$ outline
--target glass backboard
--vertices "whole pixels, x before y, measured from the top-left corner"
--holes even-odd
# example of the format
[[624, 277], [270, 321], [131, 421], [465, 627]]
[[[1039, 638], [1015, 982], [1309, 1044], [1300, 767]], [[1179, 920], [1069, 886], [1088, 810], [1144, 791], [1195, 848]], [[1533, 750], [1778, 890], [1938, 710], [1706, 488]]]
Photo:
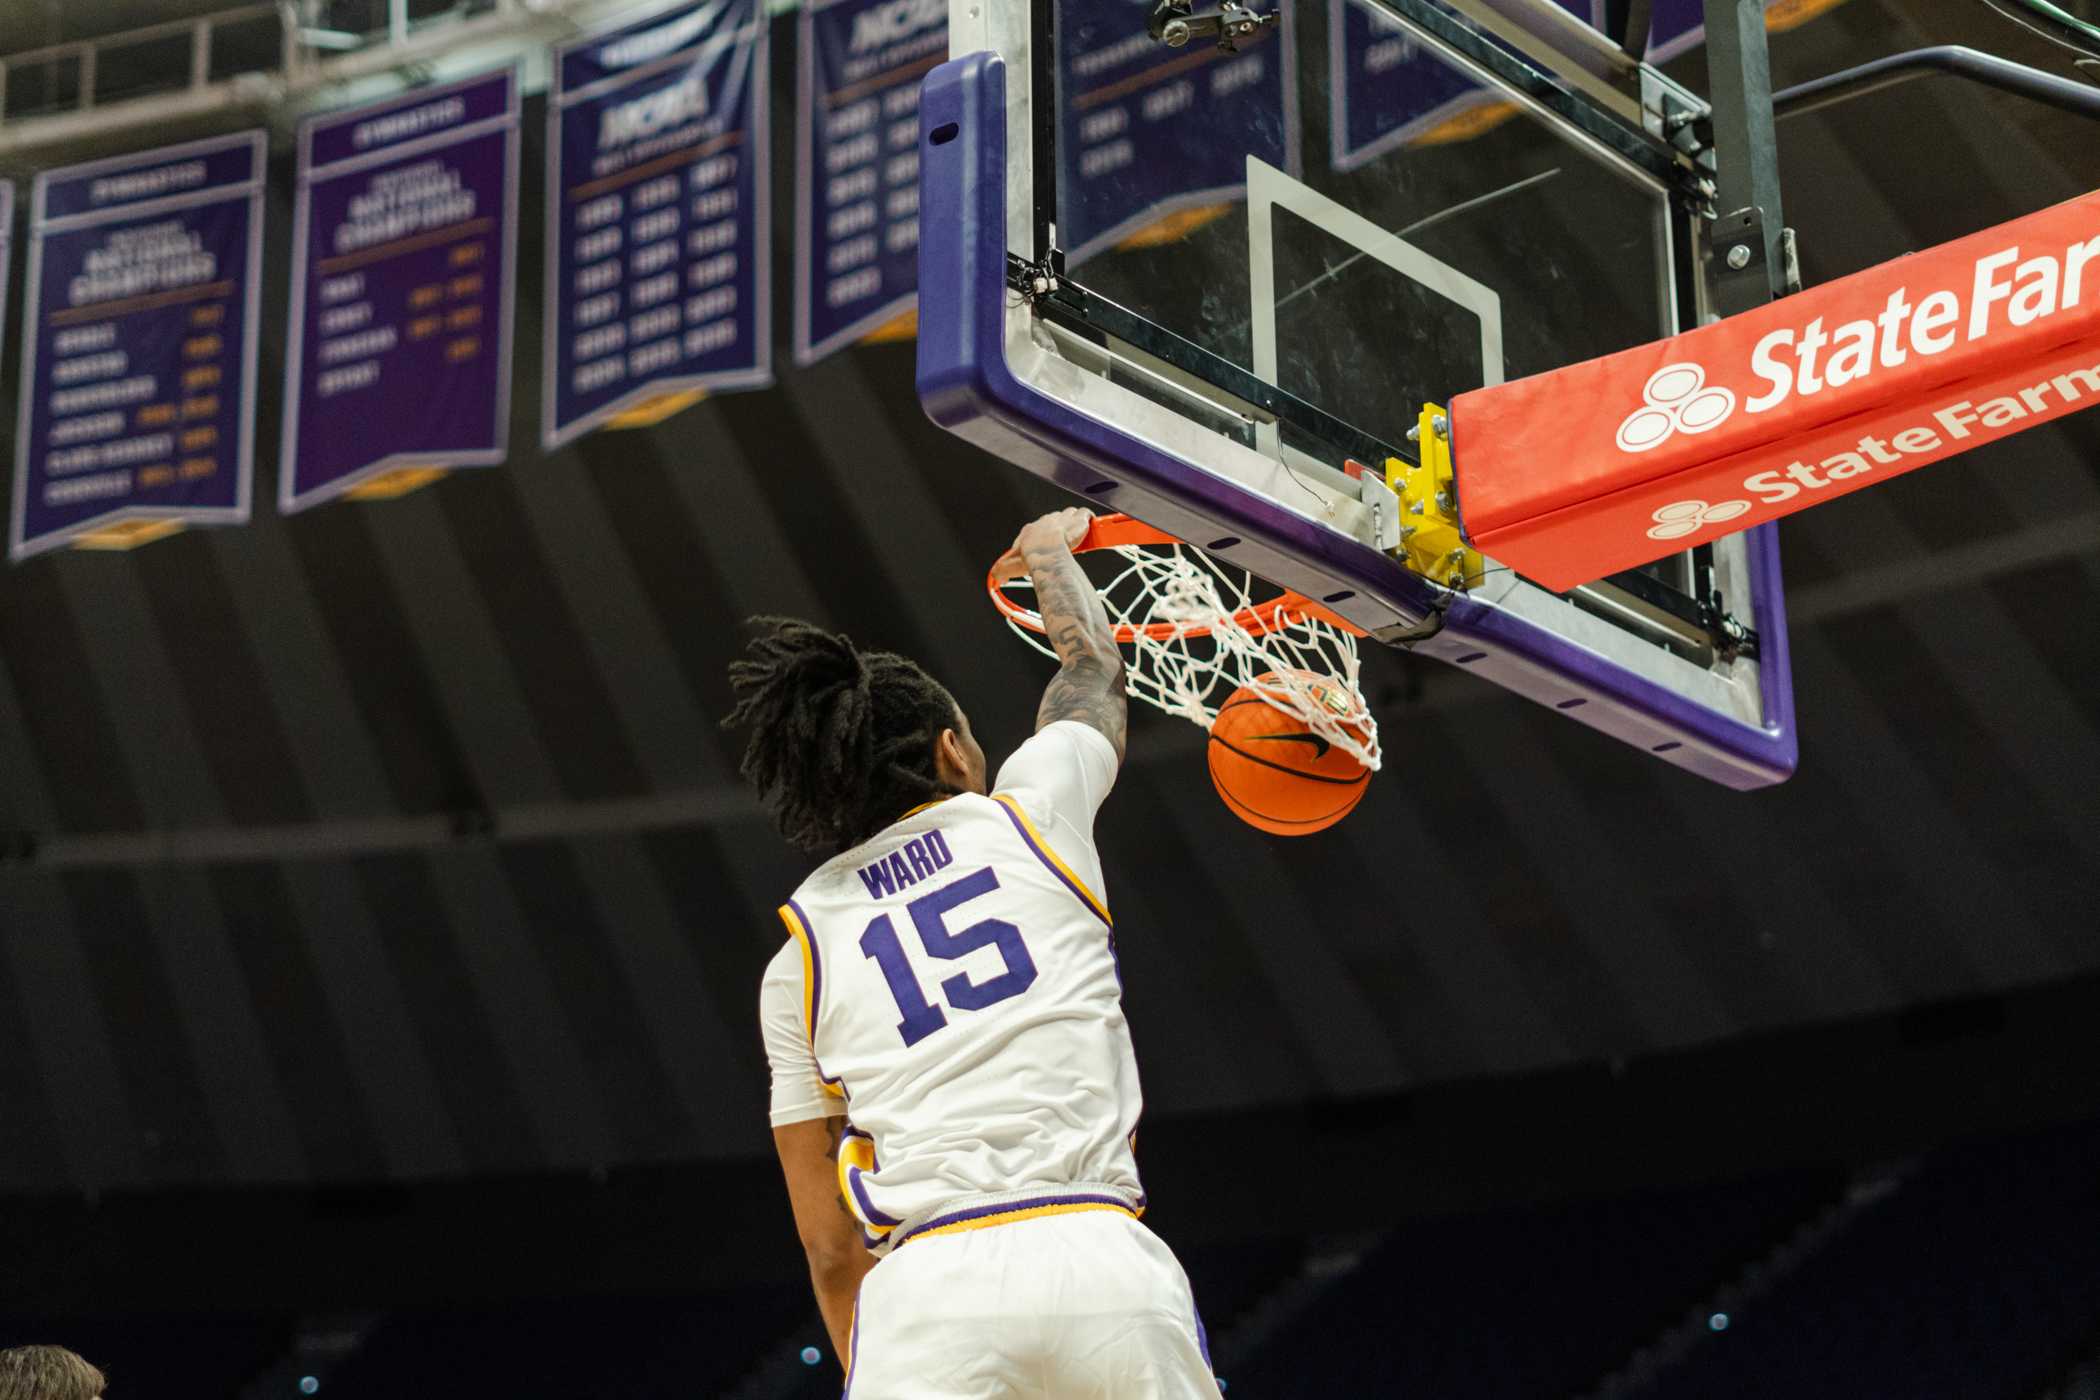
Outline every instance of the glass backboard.
[[1560, 595], [1487, 561], [1458, 587], [1413, 572], [1392, 553], [1400, 525], [1378, 469], [1415, 454], [1408, 437], [1426, 403], [1659, 339], [1705, 314], [1699, 259], [1700, 172], [1665, 138], [1664, 109], [1696, 109], [1697, 99], [1609, 50], [1586, 11], [1540, 0], [1292, 0], [1255, 10], [1265, 23], [1230, 52], [1200, 36], [1173, 47], [1148, 33], [1152, 0], [954, 0], [951, 63], [930, 77], [922, 109], [921, 391], [935, 419], [1004, 457], [1329, 605], [1374, 637], [1461, 665], [1707, 777], [1744, 788], [1780, 780], [1793, 768], [1791, 701], [1776, 551], [1769, 532], [1752, 532]]

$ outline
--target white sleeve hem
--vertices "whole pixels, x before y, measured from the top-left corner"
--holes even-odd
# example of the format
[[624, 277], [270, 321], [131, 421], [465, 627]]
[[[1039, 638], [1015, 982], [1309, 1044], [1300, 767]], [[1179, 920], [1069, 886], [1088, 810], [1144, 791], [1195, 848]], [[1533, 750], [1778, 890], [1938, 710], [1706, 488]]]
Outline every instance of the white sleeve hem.
[[769, 1116], [771, 1125], [775, 1127], [785, 1127], [796, 1123], [844, 1116], [843, 1101], [833, 1100], [827, 1103], [777, 1106], [771, 1109]]

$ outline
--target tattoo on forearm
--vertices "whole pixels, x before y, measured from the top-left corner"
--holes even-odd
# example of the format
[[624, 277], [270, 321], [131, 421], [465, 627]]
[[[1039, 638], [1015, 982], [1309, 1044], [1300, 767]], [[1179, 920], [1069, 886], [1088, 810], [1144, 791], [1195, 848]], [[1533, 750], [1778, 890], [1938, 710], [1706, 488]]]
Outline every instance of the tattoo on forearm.
[[1070, 552], [1061, 546], [1054, 550], [1030, 551], [1026, 556], [1046, 633], [1061, 662], [1061, 670], [1047, 687], [1038, 715], [1038, 728], [1059, 720], [1074, 719], [1091, 726], [1111, 741], [1119, 758], [1124, 754], [1127, 723], [1124, 663], [1100, 597]]

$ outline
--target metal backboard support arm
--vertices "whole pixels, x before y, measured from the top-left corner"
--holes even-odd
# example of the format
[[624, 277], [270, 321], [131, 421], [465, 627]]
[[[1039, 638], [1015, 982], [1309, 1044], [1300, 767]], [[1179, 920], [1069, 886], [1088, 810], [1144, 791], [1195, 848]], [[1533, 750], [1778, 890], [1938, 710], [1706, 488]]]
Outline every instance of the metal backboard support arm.
[[1787, 257], [1766, 32], [1761, 0], [1704, 0], [1718, 191], [1714, 207], [1719, 211], [1711, 243], [1714, 310], [1724, 317], [1762, 305], [1787, 291]]
[[1630, 56], [1637, 59], [1645, 59], [1652, 20], [1653, 0], [1605, 0], [1603, 31]]
[[1942, 45], [1891, 55], [1790, 87], [1773, 96], [1775, 116], [1782, 121], [1931, 74], [1946, 74], [2091, 118], [2100, 118], [2100, 89], [1962, 46]]

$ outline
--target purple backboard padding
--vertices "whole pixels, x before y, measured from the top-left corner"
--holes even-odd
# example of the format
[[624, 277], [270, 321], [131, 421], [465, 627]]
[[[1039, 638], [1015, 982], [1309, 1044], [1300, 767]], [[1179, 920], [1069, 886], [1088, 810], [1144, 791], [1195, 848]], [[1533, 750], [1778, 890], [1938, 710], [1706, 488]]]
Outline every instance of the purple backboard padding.
[[[1031, 472], [1199, 544], [1227, 534], [1244, 542], [1231, 559], [1286, 586], [1317, 593], [1319, 580], [1332, 580], [1410, 620], [1426, 617], [1446, 595], [1390, 558], [1245, 491], [1024, 384], [1008, 369], [1004, 349], [1006, 229], [1005, 63], [995, 54], [979, 53], [948, 61], [926, 77], [921, 100], [920, 316], [916, 381], [923, 406], [935, 423]], [[1765, 725], [1757, 727], [1702, 707], [1533, 622], [1464, 597], [1450, 599], [1441, 631], [1411, 649], [1459, 665], [1601, 731], [1705, 778], [1742, 790], [1771, 785], [1791, 775], [1797, 759], [1789, 653], [1775, 530], [1767, 524], [1749, 533], [1749, 548]], [[1249, 552], [1274, 562], [1267, 569], [1248, 563]]]

